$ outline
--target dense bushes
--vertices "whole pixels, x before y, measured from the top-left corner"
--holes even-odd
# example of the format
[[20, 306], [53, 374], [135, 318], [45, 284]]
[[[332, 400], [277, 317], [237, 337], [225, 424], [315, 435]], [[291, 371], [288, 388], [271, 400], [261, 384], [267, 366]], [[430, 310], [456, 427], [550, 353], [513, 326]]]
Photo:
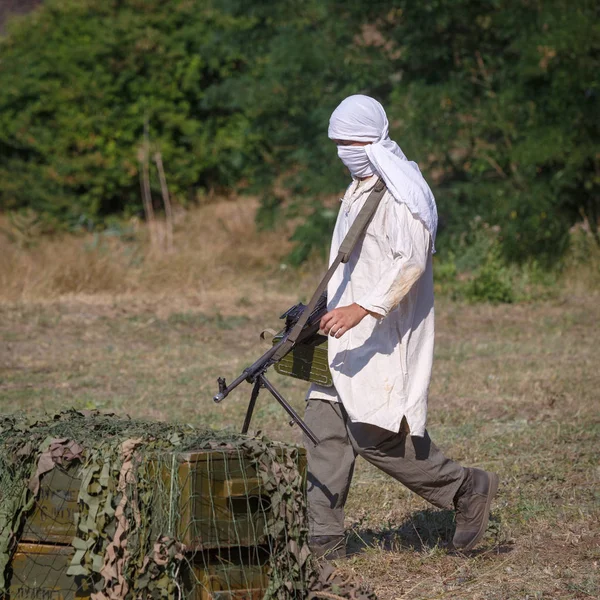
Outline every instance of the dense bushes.
[[401, 28], [391, 24], [386, 32], [407, 50], [401, 61], [403, 80], [393, 91], [391, 104], [397, 117], [403, 121], [403, 137], [407, 145], [424, 158], [427, 171], [437, 173], [440, 211], [448, 233], [459, 236], [465, 229], [465, 221], [479, 214], [487, 223], [500, 226], [503, 253], [510, 261], [524, 261], [533, 256], [550, 261], [563, 252], [569, 226], [584, 215], [596, 229], [600, 196], [600, 161], [596, 150], [600, 141], [600, 86], [598, 82], [600, 35], [595, 4], [584, 0], [575, 2], [557, 0], [542, 3], [507, 0], [492, 1], [464, 0], [457, 2], [433, 0], [422, 3], [402, 2]]
[[[141, 206], [138, 177], [138, 156], [145, 120], [149, 125], [151, 143], [162, 153], [172, 193], [181, 201], [208, 190], [254, 184], [265, 186], [269, 176], [299, 158], [307, 144], [323, 133], [323, 122], [337, 98], [329, 96], [322, 111], [323, 79], [328, 78], [337, 92], [353, 80], [336, 66], [345, 53], [330, 38], [343, 41], [343, 36], [332, 33], [325, 39], [315, 26], [328, 17], [317, 1], [304, 3], [302, 14], [295, 15], [295, 2], [282, 0], [273, 11], [269, 3], [254, 2], [250, 11], [245, 1], [233, 2], [133, 0], [49, 0], [40, 12], [13, 26], [10, 37], [2, 41], [0, 71], [0, 209], [31, 208], [69, 223], [101, 221], [107, 214], [137, 212]], [[352, 60], [346, 63], [346, 74], [352, 71]]]
[[[284, 188], [292, 191], [294, 214], [313, 214], [296, 233], [298, 247], [293, 259], [302, 260], [316, 246], [325, 243], [333, 219], [319, 203], [320, 196], [341, 189], [346, 177], [325, 134], [329, 113], [347, 93], [362, 92], [376, 96], [388, 107], [393, 135], [410, 157], [420, 162], [437, 195], [440, 217], [439, 251], [453, 250], [459, 261], [474, 218], [497, 230], [494, 261], [551, 263], [566, 249], [568, 227], [584, 217], [598, 239], [600, 161], [598, 157], [600, 98], [598, 79], [600, 36], [595, 4], [589, 0], [538, 2], [519, 0], [438, 0], [341, 3], [335, 0], [253, 0], [48, 0], [41, 11], [13, 25], [0, 47], [0, 210], [30, 209], [57, 223], [95, 227], [112, 214], [127, 215], [141, 211], [138, 175], [138, 155], [145, 121], [149, 126], [151, 144], [162, 153], [172, 194], [181, 204], [215, 189], [259, 191], [266, 198], [259, 216], [263, 225], [273, 224], [290, 207], [279, 195]], [[478, 270], [489, 258], [481, 255]]]

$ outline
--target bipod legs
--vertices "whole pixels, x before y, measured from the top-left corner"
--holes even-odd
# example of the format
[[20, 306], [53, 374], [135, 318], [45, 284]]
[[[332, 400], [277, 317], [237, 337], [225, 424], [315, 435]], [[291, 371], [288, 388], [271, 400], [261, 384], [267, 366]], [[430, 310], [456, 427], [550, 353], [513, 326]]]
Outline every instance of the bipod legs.
[[250, 424], [255, 406], [262, 384], [261, 380], [259, 375], [254, 382], [250, 400], [248, 406], [244, 422], [242, 429], [242, 434], [247, 434]]
[[260, 374], [255, 379], [251, 396], [244, 422], [242, 430], [243, 435], [247, 433], [261, 386], [266, 388], [285, 410], [291, 418], [290, 425], [296, 423], [311, 441], [316, 445], [320, 442], [318, 439], [298, 414], [266, 377], [264, 374]]

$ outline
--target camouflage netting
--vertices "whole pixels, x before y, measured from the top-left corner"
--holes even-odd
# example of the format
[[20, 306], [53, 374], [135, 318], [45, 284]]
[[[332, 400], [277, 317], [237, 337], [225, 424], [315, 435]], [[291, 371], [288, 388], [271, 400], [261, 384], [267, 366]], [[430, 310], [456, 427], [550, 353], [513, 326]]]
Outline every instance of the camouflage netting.
[[[22, 586], [43, 586], [40, 577], [55, 577], [47, 589], [59, 589], [65, 577], [94, 600], [209, 598], [211, 590], [243, 589], [264, 591], [264, 599], [313, 598], [354, 598], [366, 600], [374, 597], [330, 568], [322, 569], [308, 550], [305, 495], [298, 448], [266, 440], [228, 432], [199, 429], [184, 425], [131, 420], [97, 412], [69, 410], [39, 419], [20, 414], [0, 417], [0, 592], [8, 595], [17, 581]], [[56, 477], [55, 491], [50, 490], [52, 478]]]

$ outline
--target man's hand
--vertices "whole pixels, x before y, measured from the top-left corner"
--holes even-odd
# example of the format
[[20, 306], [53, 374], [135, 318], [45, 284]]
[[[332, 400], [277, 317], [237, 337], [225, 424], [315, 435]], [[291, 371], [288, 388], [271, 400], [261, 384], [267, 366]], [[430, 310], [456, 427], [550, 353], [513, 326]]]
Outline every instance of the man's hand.
[[320, 322], [320, 329], [327, 335], [331, 335], [334, 337], [339, 338], [350, 329], [356, 326], [369, 312], [358, 304], [354, 303], [351, 305], [334, 309], [323, 316]]

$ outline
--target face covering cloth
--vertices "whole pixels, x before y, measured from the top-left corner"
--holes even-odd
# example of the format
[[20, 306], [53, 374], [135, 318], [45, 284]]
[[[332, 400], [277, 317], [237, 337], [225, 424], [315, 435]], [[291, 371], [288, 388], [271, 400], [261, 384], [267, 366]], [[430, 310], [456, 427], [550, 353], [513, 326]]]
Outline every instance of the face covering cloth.
[[349, 170], [353, 178], [363, 178], [368, 177], [374, 174], [374, 171], [364, 146], [340, 146], [338, 148], [338, 156], [343, 163]]
[[338, 156], [349, 169], [353, 177], [366, 177], [376, 172], [384, 181], [389, 191], [397, 201], [405, 203], [411, 212], [421, 220], [431, 235], [434, 244], [438, 219], [435, 199], [417, 164], [413, 161], [408, 161], [398, 144], [389, 138], [389, 123], [384, 109], [378, 101], [365, 95], [353, 95], [345, 99], [332, 113], [329, 124], [328, 137], [333, 140], [372, 142], [365, 146], [338, 146]]

